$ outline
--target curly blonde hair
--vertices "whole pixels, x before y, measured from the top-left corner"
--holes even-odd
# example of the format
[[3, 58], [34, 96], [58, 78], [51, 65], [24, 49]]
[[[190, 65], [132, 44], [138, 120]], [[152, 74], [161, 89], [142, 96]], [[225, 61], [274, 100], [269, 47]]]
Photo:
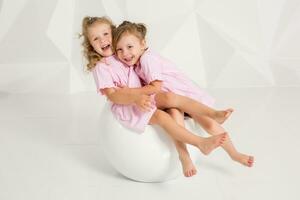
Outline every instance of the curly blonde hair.
[[108, 17], [93, 17], [87, 16], [83, 18], [82, 23], [82, 32], [79, 37], [83, 37], [83, 43], [82, 41], [83, 50], [83, 54], [85, 58], [86, 58], [88, 62], [86, 66], [86, 70], [90, 71], [95, 67], [97, 62], [99, 62], [102, 58], [102, 56], [94, 50], [94, 49], [90, 43], [88, 37], [88, 28], [95, 24], [96, 23], [102, 23], [106, 24], [110, 26], [112, 31], [116, 28], [114, 24], [112, 22]]

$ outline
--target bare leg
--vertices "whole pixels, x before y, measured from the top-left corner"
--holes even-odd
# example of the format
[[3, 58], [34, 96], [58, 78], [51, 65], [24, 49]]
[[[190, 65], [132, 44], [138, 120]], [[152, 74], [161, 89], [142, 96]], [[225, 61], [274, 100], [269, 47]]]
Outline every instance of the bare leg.
[[214, 136], [207, 138], [205, 138], [195, 135], [179, 125], [172, 119], [170, 115], [165, 112], [161, 110], [156, 110], [150, 120], [150, 124], [157, 124], [165, 130], [168, 135], [172, 137], [172, 138], [181, 142], [190, 144], [196, 147], [205, 155], [207, 155], [213, 150], [219, 146], [225, 141], [227, 134], [228, 133], [223, 133], [219, 135]]
[[[176, 140], [174, 140], [175, 145], [177, 150], [182, 167], [183, 171], [183, 173], [186, 177], [190, 177], [195, 175], [197, 172], [197, 171], [190, 157], [186, 144]], [[166, 111], [176, 122], [178, 124], [183, 127], [185, 126], [184, 121], [184, 113], [175, 108], [171, 108]]]
[[[252, 156], [246, 155], [241, 153], [237, 151], [232, 142], [230, 139], [229, 135], [226, 140], [222, 145], [222, 147], [234, 161], [236, 161], [246, 166], [250, 167], [253, 165], [254, 161], [254, 157]], [[224, 132], [226, 130], [213, 120], [208, 117], [204, 116], [192, 116], [206, 131], [208, 133], [212, 135], [217, 135]]]
[[182, 111], [191, 115], [205, 115], [215, 120], [220, 124], [224, 123], [225, 120], [230, 116], [233, 111], [234, 110], [230, 108], [226, 110], [222, 111], [218, 111], [203, 104], [190, 98], [172, 93], [173, 92], [160, 92], [162, 93], [157, 93], [155, 97], [156, 105], [157, 107], [161, 109], [172, 108], [177, 108]]

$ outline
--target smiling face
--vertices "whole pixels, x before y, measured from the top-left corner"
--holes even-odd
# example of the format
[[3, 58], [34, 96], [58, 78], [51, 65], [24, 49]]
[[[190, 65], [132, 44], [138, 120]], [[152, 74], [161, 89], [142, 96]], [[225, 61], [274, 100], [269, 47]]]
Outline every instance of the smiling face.
[[128, 33], [124, 33], [120, 38], [116, 45], [116, 52], [118, 57], [121, 61], [129, 66], [132, 66], [138, 63], [139, 59], [144, 52], [146, 46], [145, 41], [140, 39], [136, 36], [134, 34]]
[[89, 27], [88, 30], [88, 38], [90, 43], [96, 52], [100, 54], [101, 56], [106, 57], [110, 56], [113, 54], [112, 47], [112, 34], [111, 27], [109, 24], [96, 22], [96, 23]]

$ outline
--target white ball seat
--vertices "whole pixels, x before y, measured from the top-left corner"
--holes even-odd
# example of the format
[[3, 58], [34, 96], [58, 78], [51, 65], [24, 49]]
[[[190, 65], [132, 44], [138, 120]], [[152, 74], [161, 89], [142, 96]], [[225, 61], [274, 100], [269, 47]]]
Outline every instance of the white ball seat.
[[[144, 182], [161, 182], [176, 178], [178, 175], [182, 174], [181, 166], [178, 158], [178, 154], [174, 145], [170, 137], [157, 125], [148, 125], [143, 133], [137, 133], [121, 125], [114, 117], [111, 112], [108, 103], [103, 108], [100, 118], [101, 122], [101, 147], [103, 147], [104, 154], [114, 168], [123, 175], [134, 180]], [[200, 129], [194, 123], [193, 119], [185, 119], [186, 128], [195, 133], [199, 133]], [[192, 159], [195, 160], [196, 156], [199, 152], [195, 147], [188, 146]]]

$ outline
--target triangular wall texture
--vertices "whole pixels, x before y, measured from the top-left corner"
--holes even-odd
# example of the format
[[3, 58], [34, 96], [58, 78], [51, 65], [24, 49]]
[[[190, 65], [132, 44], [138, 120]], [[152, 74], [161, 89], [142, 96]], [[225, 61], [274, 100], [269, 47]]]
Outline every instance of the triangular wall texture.
[[0, 91], [15, 93], [70, 93], [95, 90], [92, 76], [84, 71], [84, 59], [81, 53], [81, 40], [77, 37], [81, 30], [81, 21], [84, 16], [109, 16], [117, 25], [124, 20], [128, 20], [145, 23], [148, 28], [148, 45], [177, 64], [179, 68], [183, 71], [202, 87], [213, 88], [232, 88], [265, 87], [300, 86], [300, 1], [296, 0], [203, 0], [71, 0], [51, 0], [46, 1], [32, 0], [0, 0]]

